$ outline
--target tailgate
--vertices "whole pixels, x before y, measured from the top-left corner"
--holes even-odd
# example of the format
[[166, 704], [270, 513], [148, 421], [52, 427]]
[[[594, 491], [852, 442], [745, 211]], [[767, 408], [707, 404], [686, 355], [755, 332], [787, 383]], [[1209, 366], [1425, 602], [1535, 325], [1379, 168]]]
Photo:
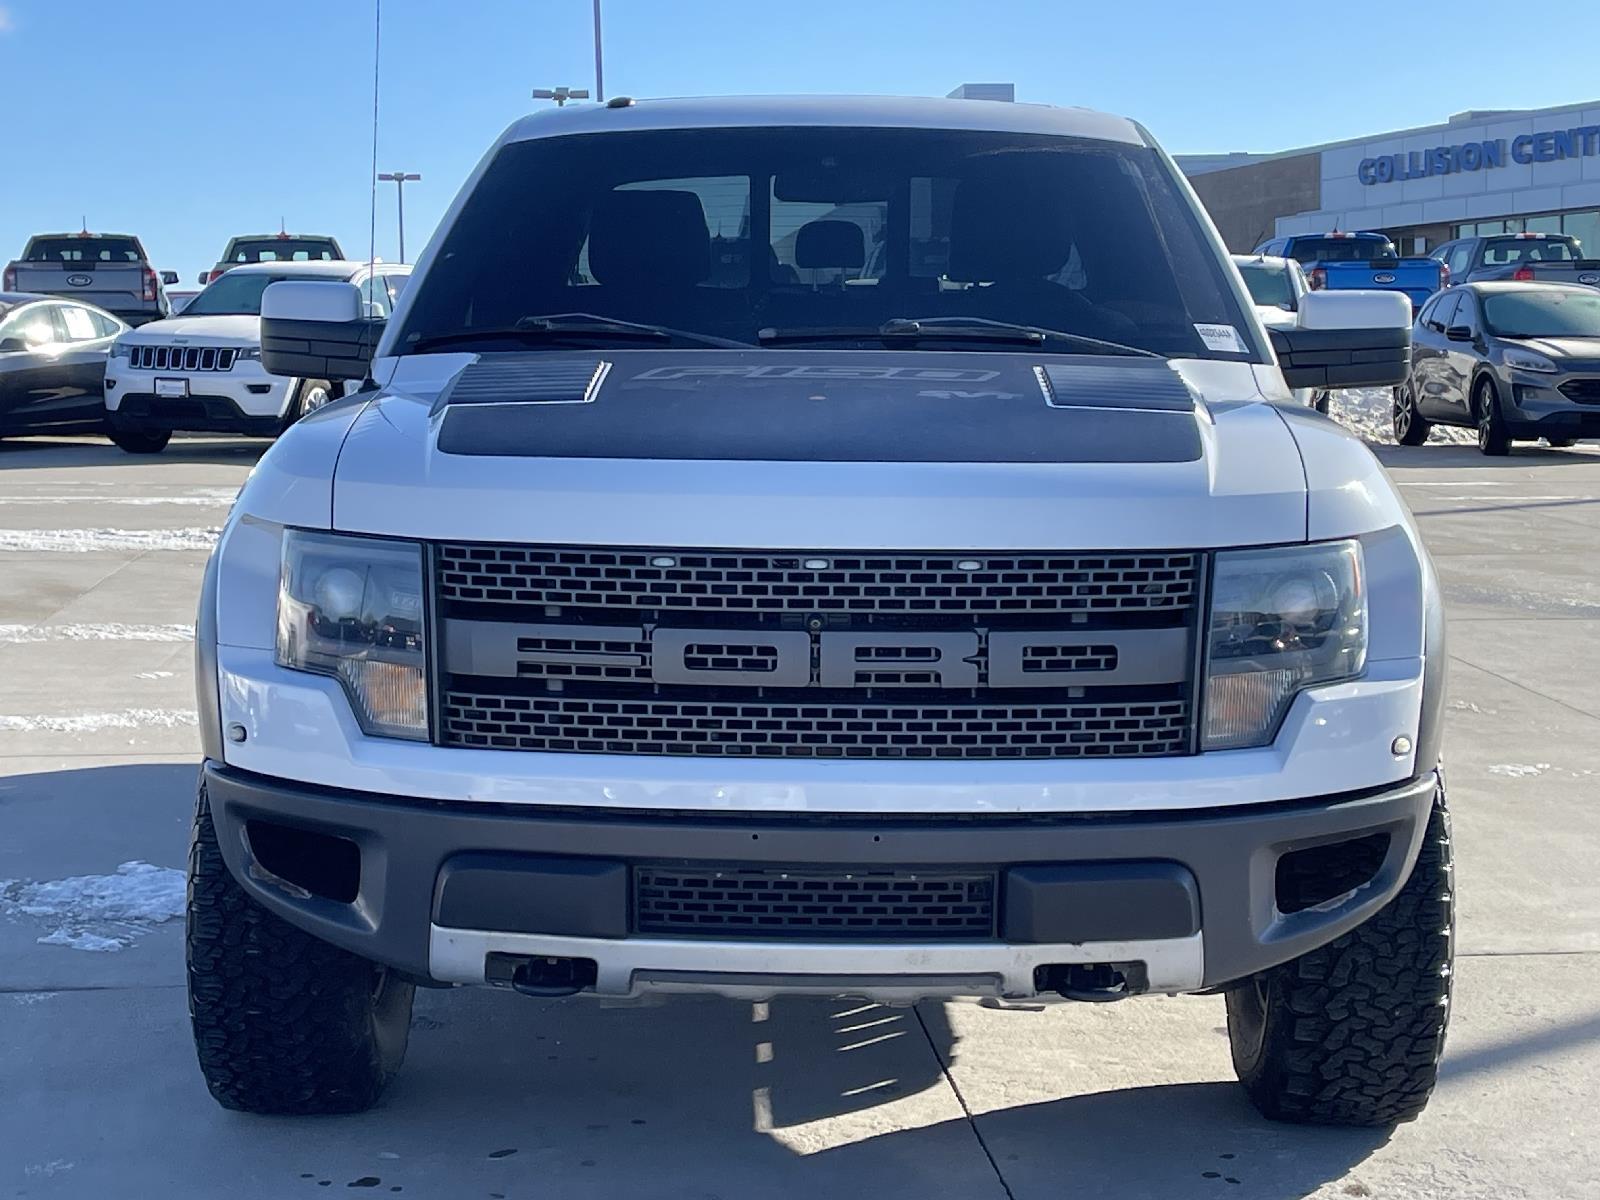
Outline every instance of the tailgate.
[[1532, 263], [1534, 281], [1556, 283], [1576, 283], [1594, 286], [1600, 285], [1600, 260], [1581, 259], [1568, 262]]
[[1377, 260], [1365, 262], [1325, 263], [1326, 287], [1330, 289], [1366, 289], [1434, 292], [1440, 285], [1440, 265], [1436, 260], [1425, 258]]
[[151, 306], [144, 299], [145, 266], [137, 263], [40, 263], [18, 262], [16, 266], [16, 286], [18, 291], [74, 297], [113, 311], [138, 311]]

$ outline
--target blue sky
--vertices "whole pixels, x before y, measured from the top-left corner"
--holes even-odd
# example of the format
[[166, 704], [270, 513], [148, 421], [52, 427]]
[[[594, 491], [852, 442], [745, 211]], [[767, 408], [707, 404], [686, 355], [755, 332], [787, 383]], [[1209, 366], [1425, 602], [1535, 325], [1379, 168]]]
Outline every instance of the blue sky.
[[[1600, 26], [1592, 0], [1547, 0], [1508, 37], [1504, 3], [1459, 0], [1448, 6], [1345, 0], [1340, 4], [1196, 4], [1191, 0], [794, 0], [604, 0], [607, 93], [636, 96], [800, 91], [941, 94], [962, 81], [1012, 81], [1022, 99], [1102, 108], [1141, 118], [1172, 152], [1279, 149], [1432, 122], [1466, 108], [1533, 107], [1595, 99], [1600, 88], [1546, 47], [1591, 44]], [[19, 251], [28, 233], [89, 227], [139, 234], [160, 267], [178, 269], [188, 284], [235, 233], [277, 230], [335, 233], [353, 256], [366, 256], [371, 145], [372, 0], [0, 0], [0, 261]], [[532, 108], [532, 86], [593, 86], [590, 0], [385, 0], [379, 170], [404, 169], [424, 175], [407, 190], [407, 254], [415, 255], [482, 150], [507, 123]], [[393, 184], [379, 191], [378, 254], [396, 257]]]

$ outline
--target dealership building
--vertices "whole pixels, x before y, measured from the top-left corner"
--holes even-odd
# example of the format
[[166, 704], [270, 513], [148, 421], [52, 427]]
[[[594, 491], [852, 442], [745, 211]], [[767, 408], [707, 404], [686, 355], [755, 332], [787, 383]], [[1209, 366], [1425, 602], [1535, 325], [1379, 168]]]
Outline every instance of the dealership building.
[[1268, 237], [1320, 232], [1377, 230], [1389, 234], [1403, 254], [1421, 254], [1454, 237], [1510, 232], [1566, 233], [1576, 236], [1591, 255], [1600, 256], [1600, 100], [1538, 110], [1475, 111], [1454, 115], [1444, 123], [1270, 154], [1205, 154], [1176, 156], [1233, 251], [1249, 251]]

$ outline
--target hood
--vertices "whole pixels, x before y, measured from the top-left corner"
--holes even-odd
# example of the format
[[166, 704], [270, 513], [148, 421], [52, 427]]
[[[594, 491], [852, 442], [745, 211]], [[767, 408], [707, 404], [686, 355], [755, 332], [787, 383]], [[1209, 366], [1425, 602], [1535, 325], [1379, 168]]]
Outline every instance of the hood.
[[1525, 347], [1534, 352], [1559, 360], [1569, 359], [1583, 361], [1600, 360], [1600, 337], [1532, 337], [1515, 339], [1507, 338], [1500, 339], [1512, 344]]
[[381, 360], [374, 369], [386, 388], [355, 422], [340, 454], [334, 486], [335, 529], [430, 539], [582, 544], [841, 549], [1183, 548], [1299, 541], [1306, 531], [1305, 479], [1295, 441], [1274, 408], [1263, 403], [1250, 364], [1039, 355], [874, 352], [608, 351], [597, 354], [443, 355]]
[[123, 340], [137, 344], [152, 343], [163, 344], [174, 338], [191, 339], [191, 344], [238, 344], [242, 342], [260, 342], [260, 317], [253, 315], [180, 316], [141, 325], [123, 336]]

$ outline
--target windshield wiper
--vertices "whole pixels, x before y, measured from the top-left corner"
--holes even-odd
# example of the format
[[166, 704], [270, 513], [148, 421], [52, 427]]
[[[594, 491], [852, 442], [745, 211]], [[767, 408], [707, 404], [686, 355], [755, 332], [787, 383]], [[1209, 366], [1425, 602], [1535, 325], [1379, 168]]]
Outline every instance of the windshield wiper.
[[921, 318], [894, 318], [877, 327], [762, 329], [757, 336], [764, 345], [806, 342], [876, 339], [890, 345], [928, 341], [962, 341], [1039, 346], [1051, 343], [1074, 347], [1084, 352], [1162, 358], [1166, 356], [1143, 348], [1055, 329], [977, 317], [955, 316], [937, 316]]
[[656, 343], [678, 341], [719, 348], [752, 348], [750, 343], [659, 325], [634, 322], [582, 312], [525, 316], [510, 326], [478, 329], [464, 329], [443, 333], [418, 335], [408, 341], [407, 351], [420, 352], [446, 345], [485, 340], [519, 341], [528, 344], [568, 341], [606, 341]]

